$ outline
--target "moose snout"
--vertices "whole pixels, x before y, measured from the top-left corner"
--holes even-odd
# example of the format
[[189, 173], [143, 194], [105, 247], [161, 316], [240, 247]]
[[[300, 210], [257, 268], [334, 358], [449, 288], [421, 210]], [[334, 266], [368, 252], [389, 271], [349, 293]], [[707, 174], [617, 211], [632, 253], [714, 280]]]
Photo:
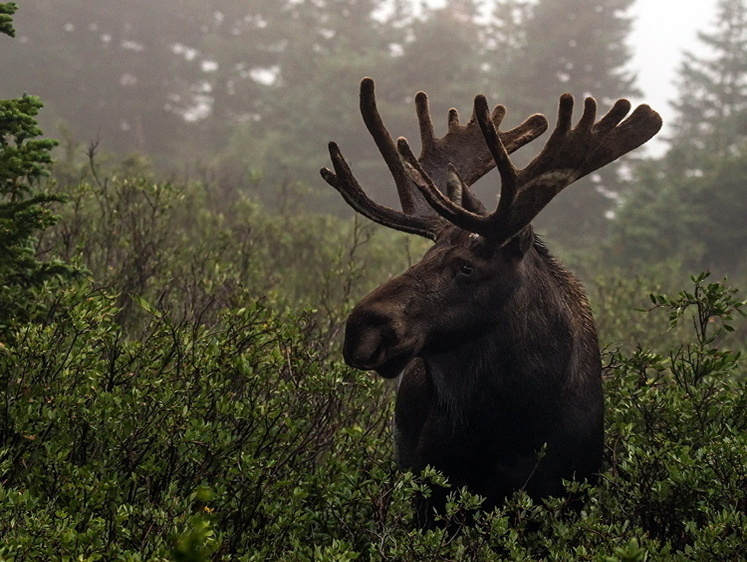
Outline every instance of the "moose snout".
[[383, 377], [392, 378], [398, 376], [407, 365], [422, 349], [425, 338], [423, 331], [414, 320], [413, 311], [417, 309], [412, 303], [417, 291], [414, 291], [410, 276], [403, 274], [393, 279], [368, 295], [355, 307], [347, 321], [343, 351], [343, 357], [348, 365], [363, 370], [373, 370]]
[[385, 316], [367, 310], [355, 309], [347, 321], [343, 351], [343, 356], [347, 364], [353, 367], [364, 370], [375, 370], [380, 364], [386, 360], [387, 351], [396, 341], [396, 336], [391, 326], [391, 321]]

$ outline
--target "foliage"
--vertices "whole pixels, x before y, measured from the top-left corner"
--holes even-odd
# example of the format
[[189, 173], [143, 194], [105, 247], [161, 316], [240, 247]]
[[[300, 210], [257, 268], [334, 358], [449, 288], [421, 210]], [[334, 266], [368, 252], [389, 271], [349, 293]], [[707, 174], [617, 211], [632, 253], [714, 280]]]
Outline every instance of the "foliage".
[[[517, 119], [539, 112], [547, 114], [553, 127], [559, 95], [566, 91], [575, 95], [577, 105], [576, 118], [580, 116], [583, 98], [591, 96], [598, 100], [600, 117], [619, 98], [641, 95], [635, 84], [635, 77], [630, 68], [631, 50], [626, 41], [631, 29], [632, 20], [628, 12], [633, 0], [573, 1], [541, 0], [534, 2], [498, 2], [502, 10], [516, 13], [516, 4], [523, 7], [523, 14], [512, 34], [518, 44], [509, 49], [498, 48], [493, 57], [502, 63], [495, 65], [493, 83], [499, 88], [500, 100]], [[609, 166], [579, 181], [557, 197], [551, 206], [536, 218], [535, 228], [569, 248], [595, 248], [598, 240], [606, 234], [605, 213], [615, 207], [610, 195], [620, 191], [619, 166]], [[534, 152], [546, 141], [538, 139]], [[517, 153], [517, 158], [524, 158], [523, 150]]]
[[[392, 204], [391, 180], [360, 119], [356, 101], [359, 79], [370, 75], [377, 81], [382, 109], [394, 136], [415, 136], [418, 131], [411, 100], [419, 89], [429, 91], [436, 126], [444, 127], [448, 109], [457, 106], [465, 119], [471, 114], [474, 94], [485, 93], [492, 102], [507, 104], [513, 124], [538, 111], [555, 116], [558, 96], [576, 82], [576, 97], [591, 93], [605, 100], [635, 93], [625, 67], [630, 54], [623, 40], [630, 27], [624, 10], [631, 0], [605, 0], [596, 11], [586, 2], [542, 2], [514, 27], [506, 21], [526, 9], [526, 0], [504, 0], [503, 11], [485, 11], [485, 2], [459, 0], [437, 8], [423, 1], [416, 10], [412, 2], [376, 0], [179, 1], [161, 0], [108, 6], [94, 0], [60, 0], [53, 5], [41, 0], [26, 0], [16, 19], [21, 41], [2, 51], [3, 64], [13, 79], [40, 94], [52, 111], [46, 128], [63, 120], [76, 140], [101, 139], [103, 148], [123, 156], [134, 150], [151, 156], [161, 169], [205, 168], [232, 181], [242, 181], [258, 170], [266, 181], [259, 195], [266, 204], [274, 198], [273, 189], [287, 182], [300, 182], [327, 196], [321, 201], [309, 199], [306, 203], [340, 211], [344, 206], [319, 178], [316, 170], [326, 164], [325, 141], [335, 139], [355, 164], [357, 174], [378, 200]], [[609, 200], [588, 189], [577, 200], [595, 201], [593, 215], [599, 227]], [[576, 224], [579, 202], [574, 200], [553, 224]], [[547, 25], [559, 20], [558, 9], [567, 25]], [[566, 239], [577, 243], [582, 237], [571, 235]]]
[[12, 23], [12, 17], [17, 9], [17, 4], [13, 2], [8, 3], [0, 3], [0, 34], [5, 34], [12, 37], [16, 34]]
[[747, 151], [747, 85], [745, 81], [747, 65], [747, 3], [743, 0], [721, 0], [718, 5], [718, 14], [711, 31], [698, 34], [702, 55], [687, 54], [679, 70], [679, 96], [673, 105], [677, 112], [667, 154], [662, 158], [647, 162], [635, 168], [630, 188], [621, 192], [624, 203], [616, 214], [607, 248], [624, 261], [651, 262], [677, 258], [690, 270], [712, 269], [720, 274], [743, 275], [747, 270], [744, 249], [746, 236], [743, 217], [747, 211], [747, 192], [744, 188]]
[[[681, 173], [707, 169], [719, 159], [741, 153], [747, 132], [747, 37], [747, 2], [743, 0], [719, 0], [715, 25], [708, 31], [699, 32], [698, 39], [702, 46], [707, 48], [706, 55], [685, 54], [679, 73], [679, 84], [680, 97], [674, 104], [677, 114], [674, 125], [671, 157], [675, 158]], [[707, 158], [701, 156], [705, 151]]]
[[611, 445], [612, 472], [607, 482], [630, 486], [628, 496], [619, 496], [618, 509], [633, 516], [646, 535], [666, 543], [672, 554], [678, 552], [690, 559], [738, 559], [744, 556], [747, 502], [744, 490], [747, 479], [745, 396], [744, 389], [746, 379], [740, 353], [723, 349], [717, 342], [733, 329], [734, 315], [744, 315], [747, 302], [736, 297], [736, 291], [721, 283], [709, 283], [704, 273], [692, 279], [694, 287], [675, 296], [650, 295], [655, 308], [667, 310], [671, 327], [685, 320], [692, 322], [691, 340], [660, 354], [643, 348], [628, 356], [616, 356], [613, 365], [615, 381], [611, 384], [608, 441]]
[[708, 166], [703, 172], [687, 177], [667, 173], [668, 160], [648, 162], [637, 167], [634, 178], [635, 185], [611, 226], [609, 236], [602, 245], [611, 263], [634, 263], [638, 265], [677, 260], [687, 269], [709, 269], [724, 275], [743, 276], [747, 266], [743, 250], [747, 237], [743, 219], [747, 210], [744, 183], [747, 161], [744, 155], [740, 153], [711, 162], [706, 162], [707, 158], [701, 158], [699, 165]]
[[101, 164], [92, 150], [89, 162], [67, 162], [59, 172], [68, 179], [57, 184], [70, 201], [62, 211], [63, 221], [43, 237], [43, 249], [70, 261], [80, 262], [96, 285], [117, 295], [119, 323], [133, 327], [141, 314], [132, 297], [142, 297], [169, 310], [174, 317], [187, 318], [199, 315], [204, 323], [210, 323], [222, 308], [236, 306], [237, 298], [249, 295], [256, 299], [268, 299], [280, 306], [314, 307], [320, 324], [336, 334], [357, 291], [371, 289], [380, 278], [403, 270], [425, 248], [421, 241], [359, 221], [306, 212], [294, 206], [294, 192], [287, 193], [288, 201], [279, 203], [280, 213], [271, 212], [239, 190], [201, 182], [157, 181], [147, 163], [132, 158], [117, 165]]
[[[340, 511], [326, 514], [324, 510], [341, 490], [330, 485], [330, 480], [355, 481], [361, 466], [348, 466], [343, 450], [365, 450], [384, 429], [389, 412], [385, 395], [374, 396], [372, 379], [353, 382], [354, 374], [326, 361], [309, 316], [279, 318], [257, 302], [227, 313], [210, 329], [193, 322], [174, 323], [164, 311], [140, 300], [149, 320], [137, 338], [126, 339], [116, 323], [116, 299], [84, 285], [60, 293], [44, 323], [19, 330], [17, 344], [2, 355], [3, 429], [0, 438], [2, 556], [6, 559], [40, 559], [59, 556], [146, 559], [165, 558], [173, 548], [177, 553], [196, 545], [203, 552], [274, 554], [305, 545], [305, 537], [320, 536], [336, 525], [335, 517], [355, 518], [361, 502], [348, 504], [340, 497]], [[371, 470], [389, 463], [377, 453], [369, 461]]]
[[[270, 184], [279, 198], [272, 212], [243, 187], [267, 182], [247, 158], [229, 183], [215, 178], [210, 167], [199, 169], [200, 181], [161, 181], [141, 157], [102, 164], [91, 147], [87, 161], [77, 162], [75, 142], [66, 145], [68, 159], [60, 163], [55, 193], [39, 193], [53, 142], [37, 139], [37, 97], [2, 102], [0, 176], [11, 260], [2, 260], [3, 336], [0, 349], [0, 559], [249, 560], [738, 560], [747, 558], [747, 375], [741, 353], [747, 340], [742, 320], [747, 304], [736, 290], [703, 274], [692, 278], [692, 288], [669, 295], [679, 262], [697, 238], [685, 236], [652, 272], [592, 274], [611, 262], [571, 254], [585, 269], [605, 351], [607, 460], [599, 484], [569, 483], [570, 496], [535, 504], [521, 491], [492, 513], [479, 512], [480, 498], [454, 489], [441, 528], [425, 532], [413, 528], [412, 498], [428, 491], [429, 482], [448, 484], [439, 473], [401, 474], [394, 470], [389, 431], [393, 392], [378, 380], [345, 367], [339, 359], [340, 330], [352, 302], [388, 276], [400, 271], [426, 248], [403, 235], [309, 211], [298, 194], [304, 182], [288, 181]], [[341, 3], [293, 2], [299, 18], [325, 22], [324, 5], [338, 10], [326, 33], [298, 40], [329, 48], [297, 80], [323, 82], [347, 53], [329, 37], [389, 38], [353, 25], [376, 3]], [[677, 200], [673, 183], [659, 193], [667, 174], [653, 164], [638, 170], [654, 203], [648, 211], [675, 216], [673, 202], [705, 208], [712, 196], [696, 182], [725, 182], [741, 162], [737, 153], [720, 171], [695, 176]], [[290, 4], [261, 3], [268, 10], [236, 27], [241, 8], [224, 3], [223, 21], [203, 2], [182, 14], [194, 24], [208, 15], [214, 35], [261, 36]], [[474, 3], [467, 0], [429, 20], [429, 13], [410, 29], [448, 29], [450, 14], [469, 13]], [[86, 273], [63, 286], [50, 280], [67, 269], [40, 257], [57, 254]], [[655, 248], [657, 231], [628, 217], [627, 232]], [[108, 5], [120, 48], [136, 38]], [[361, 39], [358, 54], [346, 61], [355, 72], [366, 61], [367, 43]], [[46, 206], [65, 197], [68, 201], [57, 224]], [[622, 246], [607, 244], [619, 264], [627, 264]], [[469, 44], [458, 34], [452, 37], [467, 58]], [[309, 101], [308, 115], [317, 115], [320, 98]], [[68, 33], [109, 32], [80, 26]], [[9, 4], [0, 4], [0, 26], [5, 22]], [[248, 71], [228, 64], [225, 76]], [[719, 203], [724, 212], [735, 205], [728, 197]], [[267, 46], [265, 65], [274, 60], [270, 42]], [[644, 319], [634, 308], [650, 307]], [[257, 130], [247, 125], [249, 142]]]
[[[724, 345], [745, 346], [737, 319], [746, 304], [728, 286], [697, 276], [692, 289], [671, 297], [656, 293], [649, 319], [664, 311], [669, 315], [643, 331], [627, 309], [643, 291], [644, 281], [614, 288], [610, 280], [591, 291], [605, 340], [621, 345], [606, 353], [607, 430], [608, 460], [599, 485], [571, 484], [574, 496], [535, 504], [521, 492], [492, 514], [476, 511], [481, 499], [454, 489], [443, 528], [422, 532], [412, 527], [412, 498], [443, 478], [432, 471], [417, 477], [394, 470], [389, 433], [393, 394], [378, 380], [345, 367], [340, 361], [337, 332], [348, 302], [407, 263], [400, 235], [385, 237], [353, 223], [315, 216], [270, 214], [251, 200], [194, 183], [159, 183], [136, 161], [116, 167], [95, 166], [71, 192], [63, 221], [46, 233], [43, 243], [89, 265], [89, 278], [41, 295], [48, 312], [39, 322], [16, 327], [12, 341], [0, 348], [0, 528], [4, 540], [0, 556], [6, 559], [43, 560], [51, 557], [184, 560], [353, 559], [454, 560], [553, 559], [742, 559], [747, 523], [744, 366]], [[659, 347], [635, 347], [628, 333], [642, 334]], [[668, 328], [670, 347], [659, 336]], [[695, 332], [687, 325], [693, 310]]]
[[[410, 528], [410, 498], [424, 483], [393, 472], [387, 436], [392, 397], [374, 381], [328, 360], [309, 316], [283, 318], [257, 303], [225, 313], [212, 329], [192, 322], [178, 323], [149, 302], [139, 302], [150, 319], [138, 338], [123, 339], [112, 297], [84, 285], [59, 295], [46, 322], [20, 330], [16, 345], [4, 350], [2, 461], [0, 527], [4, 537], [3, 558], [43, 559], [55, 556], [143, 559], [266, 559], [271, 558], [374, 559], [598, 559], [602, 557], [714, 559], [738, 559], [744, 555], [745, 504], [744, 373], [737, 376], [737, 355], [714, 348], [708, 322], [699, 326], [695, 347], [686, 344], [666, 357], [643, 351], [615, 358], [607, 380], [609, 465], [598, 488], [575, 487], [583, 502], [579, 512], [563, 499], [536, 505], [521, 493], [495, 513], [475, 515], [475, 523], [455, 535], [443, 530], [421, 533]], [[678, 298], [656, 297], [657, 306], [673, 310], [674, 318], [696, 305], [699, 318], [740, 305], [720, 284], [700, 285], [703, 290]], [[455, 493], [447, 519], [456, 525], [479, 504], [479, 498]]]

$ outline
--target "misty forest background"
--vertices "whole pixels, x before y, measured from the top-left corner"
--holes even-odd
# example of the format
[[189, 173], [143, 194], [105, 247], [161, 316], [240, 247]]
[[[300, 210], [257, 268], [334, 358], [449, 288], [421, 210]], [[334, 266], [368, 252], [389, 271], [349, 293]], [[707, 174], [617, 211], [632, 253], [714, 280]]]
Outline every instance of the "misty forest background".
[[[358, 219], [317, 171], [329, 163], [326, 144], [337, 141], [365, 189], [375, 200], [396, 207], [393, 183], [358, 113], [359, 79], [374, 77], [381, 114], [392, 135], [418, 139], [413, 96], [426, 90], [437, 134], [443, 134], [450, 106], [468, 120], [475, 93], [508, 107], [507, 128], [540, 111], [553, 121], [560, 93], [597, 97], [602, 112], [619, 97], [641, 98], [631, 60], [629, 0], [452, 0], [444, 7], [404, 0], [134, 0], [126, 2], [25, 0], [0, 4], [0, 535], [0, 560], [82, 559], [402, 560], [541, 559], [596, 560], [735, 560], [747, 558], [747, 430], [744, 300], [735, 286], [747, 286], [747, 1], [719, 0], [715, 21], [703, 22], [696, 46], [681, 55], [673, 114], [660, 155], [641, 149], [576, 184], [553, 201], [534, 224], [554, 253], [584, 280], [593, 304], [605, 357], [608, 456], [599, 485], [572, 484], [584, 503], [580, 511], [559, 498], [536, 506], [522, 493], [457, 533], [412, 529], [410, 500], [434, 474], [417, 477], [394, 470], [389, 433], [393, 389], [342, 364], [339, 348], [345, 317], [360, 296], [418, 259], [428, 244]], [[453, 529], [480, 501], [456, 491], [449, 515]], [[483, 201], [496, 201], [499, 180], [493, 172], [476, 184]], [[540, 150], [547, 134], [513, 156], [521, 166]]]
[[[516, 124], [537, 111], [554, 118], [559, 94], [595, 95], [603, 109], [619, 97], [640, 96], [631, 62], [629, 7], [634, 0], [515, 1], [485, 2], [459, 0], [439, 10], [418, 2], [371, 0], [246, 2], [242, 1], [119, 2], [25, 0], [16, 18], [17, 40], [3, 39], [1, 98], [15, 97], [24, 92], [41, 96], [46, 108], [39, 119], [46, 134], [64, 140], [57, 161], [73, 161], [90, 142], [99, 140], [99, 151], [121, 157], [140, 154], [152, 161], [160, 176], [203, 181], [219, 192], [246, 194], [275, 210], [282, 205], [350, 216], [342, 200], [318, 176], [318, 168], [328, 165], [326, 142], [334, 139], [350, 158], [363, 183], [379, 201], [394, 204], [393, 186], [357, 111], [358, 84], [363, 75], [374, 77], [383, 115], [393, 134], [418, 139], [412, 99], [418, 90], [429, 92], [434, 122], [444, 130], [448, 108], [455, 107], [468, 119], [477, 92], [508, 108], [507, 124]], [[677, 109], [664, 157], [632, 165], [641, 153], [562, 194], [537, 220], [538, 229], [555, 246], [598, 252], [617, 265], [678, 259], [687, 270], [713, 269], [730, 276], [744, 271], [747, 204], [744, 188], [745, 96], [745, 26], [742, 2], [724, 2], [717, 22], [704, 21], [698, 45], [684, 55], [679, 71]], [[494, 175], [481, 182], [483, 197], [494, 198], [498, 182]], [[543, 139], [521, 152], [537, 153]]]

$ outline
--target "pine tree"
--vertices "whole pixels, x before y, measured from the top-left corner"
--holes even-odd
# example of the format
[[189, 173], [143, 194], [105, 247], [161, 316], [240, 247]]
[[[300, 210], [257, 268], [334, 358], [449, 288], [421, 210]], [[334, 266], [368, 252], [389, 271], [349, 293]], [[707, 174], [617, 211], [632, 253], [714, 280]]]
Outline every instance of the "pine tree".
[[12, 22], [12, 17], [17, 9], [17, 4], [13, 2], [9, 3], [0, 3], [0, 34], [4, 34], [14, 38], [15, 32]]
[[618, 214], [611, 245], [623, 249], [627, 259], [658, 261], [673, 257], [682, 260], [684, 267], [692, 271], [708, 269], [731, 275], [746, 272], [747, 264], [744, 248], [747, 244], [747, 191], [745, 187], [747, 166], [747, 0], [719, 0], [716, 20], [710, 30], [699, 32], [700, 50], [685, 54], [679, 73], [679, 97], [673, 104], [677, 112], [667, 154], [661, 159], [638, 170], [634, 186]]
[[669, 156], [673, 169], [691, 173], [694, 168], [701, 171], [708, 168], [725, 157], [736, 155], [743, 150], [747, 131], [747, 0], [719, 0], [716, 23], [711, 31], [698, 33], [698, 38], [707, 55], [701, 55], [687, 51], [679, 71], [679, 99], [672, 104], [678, 113], [673, 125], [674, 132], [670, 141], [672, 149]]
[[[35, 290], [52, 277], [63, 274], [72, 274], [72, 268], [57, 261], [41, 261], [36, 254], [37, 234], [58, 221], [49, 208], [50, 203], [62, 201], [59, 196], [38, 191], [41, 180], [48, 175], [48, 166], [51, 162], [50, 152], [57, 143], [53, 140], [39, 138], [42, 133], [37, 124], [36, 117], [42, 104], [38, 97], [24, 94], [20, 99], [0, 100], [0, 341], [6, 340], [10, 327], [33, 317], [38, 307]], [[0, 14], [10, 17], [16, 9], [16, 5], [0, 3]], [[2, 22], [2, 33], [13, 36], [12, 22], [6, 17]]]
[[631, 19], [626, 13], [635, 0], [573, 0], [561, 2], [554, 0], [540, 0], [533, 4], [518, 2], [499, 2], [500, 13], [504, 20], [512, 14], [520, 19], [511, 27], [520, 26], [519, 42], [509, 51], [498, 51], [495, 56], [502, 56], [507, 60], [499, 69], [502, 76], [502, 99], [523, 116], [539, 111], [553, 115], [558, 95], [564, 92], [573, 93], [578, 99], [591, 94], [602, 104], [613, 102], [619, 97], [639, 94], [634, 84], [636, 76], [626, 67], [631, 57], [631, 50], [625, 41], [631, 29]]

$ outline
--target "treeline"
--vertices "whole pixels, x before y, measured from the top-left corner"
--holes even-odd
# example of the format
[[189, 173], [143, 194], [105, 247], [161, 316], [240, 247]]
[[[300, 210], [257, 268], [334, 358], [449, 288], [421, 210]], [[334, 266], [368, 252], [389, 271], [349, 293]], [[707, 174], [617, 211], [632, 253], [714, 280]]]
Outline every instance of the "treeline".
[[[45, 100], [49, 116], [46, 131], [62, 121], [73, 140], [85, 142], [100, 137], [103, 150], [120, 154], [135, 150], [152, 157], [161, 168], [246, 187], [269, 203], [280, 186], [300, 183], [310, 188], [305, 204], [319, 210], [342, 212], [340, 199], [319, 180], [317, 170], [327, 162], [326, 143], [334, 138], [352, 159], [360, 176], [382, 202], [394, 203], [389, 181], [358, 114], [357, 101], [359, 79], [369, 74], [376, 80], [382, 109], [396, 135], [417, 136], [412, 98], [419, 89], [429, 92], [436, 126], [445, 127], [448, 108], [457, 107], [467, 119], [477, 92], [510, 108], [507, 123], [517, 123], [536, 111], [554, 115], [559, 94], [571, 90], [578, 98], [590, 91], [604, 103], [637, 93], [629, 64], [630, 50], [625, 42], [631, 23], [625, 11], [634, 0], [619, 0], [528, 3], [514, 0], [491, 3], [463, 0], [435, 9], [428, 3], [377, 0], [181, 2], [162, 1], [106, 5], [93, 1], [64, 1], [50, 5], [44, 1], [28, 0], [16, 19], [19, 41], [2, 44], [7, 78], [0, 90], [7, 97], [18, 93], [3, 89], [18, 83]], [[604, 212], [612, 203], [596, 189], [578, 189], [555, 205], [557, 219], [546, 221], [546, 228], [573, 241], [604, 228]], [[608, 191], [617, 191], [615, 174], [605, 175]]]
[[[333, 139], [341, 145], [375, 198], [393, 205], [391, 182], [357, 114], [357, 87], [362, 76], [374, 76], [383, 113], [394, 134], [417, 138], [412, 98], [417, 89], [428, 91], [437, 128], [444, 126], [448, 107], [457, 107], [467, 119], [475, 93], [485, 93], [491, 101], [509, 107], [508, 125], [538, 111], [554, 117], [558, 95], [567, 90], [579, 97], [592, 92], [604, 107], [617, 98], [638, 94], [628, 41], [632, 0], [458, 1], [436, 9], [428, 3], [374, 0], [181, 2], [163, 1], [104, 4], [94, 1], [64, 0], [54, 3], [26, 0], [17, 16], [18, 41], [2, 40], [3, 80], [0, 97], [16, 97], [20, 88], [45, 99], [45, 131], [61, 130], [69, 155], [81, 144], [98, 140], [103, 151], [122, 155], [135, 151], [151, 158], [159, 170], [217, 184], [222, 189], [240, 189], [271, 206], [291, 195], [303, 208], [346, 213], [340, 199], [318, 178], [317, 169], [327, 164], [326, 141]], [[691, 269], [709, 268], [730, 276], [743, 272], [747, 197], [744, 190], [745, 102], [745, 0], [720, 0], [716, 21], [703, 23], [698, 53], [683, 53], [675, 118], [665, 157], [640, 161], [639, 156], [594, 176], [563, 195], [538, 219], [537, 229], [555, 243], [574, 251], [599, 251], [617, 265], [643, 261], [681, 260]], [[496, 191], [497, 179], [490, 176], [480, 184], [483, 194]]]
[[628, 63], [630, 53], [624, 42], [631, 23], [625, 12], [633, 0], [604, 0], [591, 9], [589, 1], [541, 2], [535, 6], [513, 0], [490, 3], [461, 0], [436, 9], [425, 3], [375, 0], [277, 1], [154, 1], [105, 5], [91, 0], [49, 3], [27, 0], [15, 20], [20, 40], [2, 45], [7, 76], [2, 93], [11, 84], [22, 84], [45, 99], [51, 114], [64, 120], [76, 139], [92, 139], [101, 133], [108, 151], [140, 151], [158, 159], [181, 157], [182, 163], [204, 154], [218, 154], [232, 146], [247, 162], [278, 179], [308, 180], [328, 138], [337, 138], [353, 148], [361, 145], [355, 99], [359, 79], [371, 73], [395, 112], [413, 113], [402, 106], [419, 88], [432, 93], [435, 113], [444, 116], [451, 105], [469, 110], [477, 91], [507, 105], [517, 121], [536, 111], [553, 113], [558, 95], [569, 88], [579, 95], [588, 91], [605, 100], [636, 93]]

